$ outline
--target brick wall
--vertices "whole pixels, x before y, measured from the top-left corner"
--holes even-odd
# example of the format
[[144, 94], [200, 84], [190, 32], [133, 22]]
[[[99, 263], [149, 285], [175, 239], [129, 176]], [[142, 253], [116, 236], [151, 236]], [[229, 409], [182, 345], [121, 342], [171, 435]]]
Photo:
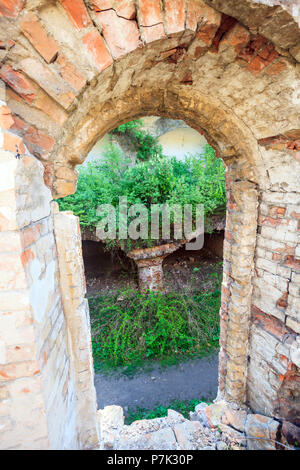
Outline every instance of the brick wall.
[[[297, 2], [233, 0], [125, 1], [89, 2], [64, 0], [53, 2], [42, 0], [31, 5], [30, 12], [23, 0], [0, 0], [1, 31], [0, 50], [0, 190], [0, 446], [4, 448], [75, 448], [92, 446], [98, 439], [93, 414], [96, 405], [93, 394], [88, 317], [82, 280], [82, 263], [77, 221], [69, 214], [54, 214], [54, 231], [50, 202], [53, 197], [63, 197], [75, 191], [77, 178], [76, 165], [81, 164], [97, 139], [118, 125], [136, 117], [151, 115], [182, 119], [205, 136], [227, 167], [227, 189], [228, 199], [221, 314], [220, 395], [241, 405], [249, 404], [260, 413], [296, 421], [299, 384], [299, 170], [300, 154], [299, 85], [300, 39]], [[89, 398], [87, 409], [81, 399], [86, 393]], [[84, 412], [92, 419], [82, 419]]]

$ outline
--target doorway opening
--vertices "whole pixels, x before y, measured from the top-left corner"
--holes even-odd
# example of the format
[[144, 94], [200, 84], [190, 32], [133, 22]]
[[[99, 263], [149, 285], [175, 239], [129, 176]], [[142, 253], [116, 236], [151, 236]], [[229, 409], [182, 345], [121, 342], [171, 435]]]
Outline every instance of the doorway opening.
[[[187, 415], [202, 401], [212, 401], [217, 394], [218, 376], [219, 313], [221, 298], [222, 262], [226, 204], [224, 167], [203, 136], [182, 121], [153, 117], [146, 117], [123, 124], [97, 142], [80, 168], [77, 193], [58, 201], [62, 210], [72, 210], [80, 219], [83, 255], [90, 311], [96, 387], [99, 409], [109, 405], [122, 405], [128, 422], [143, 417], [164, 414], [169, 406]], [[193, 202], [193, 190], [201, 194], [199, 201], [205, 203], [204, 245], [198, 249], [188, 250], [184, 239], [162, 256], [161, 266], [163, 277], [159, 286], [151, 284], [148, 277], [141, 290], [140, 266], [130, 254], [137, 244], [126, 250], [122, 244], [108, 242], [99, 237], [96, 228], [96, 204], [114, 202], [118, 184], [124, 184], [126, 196], [136, 195], [130, 202], [155, 202], [178, 201], [180, 196], [187, 203]], [[136, 178], [128, 193], [125, 173], [130, 181]], [[110, 194], [104, 196], [102, 183]], [[170, 243], [171, 239], [160, 241], [160, 245]]]

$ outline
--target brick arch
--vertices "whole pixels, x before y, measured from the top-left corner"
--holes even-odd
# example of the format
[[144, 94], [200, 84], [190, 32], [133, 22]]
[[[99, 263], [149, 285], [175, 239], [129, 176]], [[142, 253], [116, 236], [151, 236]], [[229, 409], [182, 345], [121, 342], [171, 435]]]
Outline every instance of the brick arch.
[[[115, 127], [132, 119], [147, 115], [159, 115], [165, 117], [182, 120], [205, 136], [225, 163], [228, 168], [235, 167], [237, 171], [236, 178], [247, 179], [255, 183], [259, 181], [262, 164], [262, 159], [257, 141], [246, 126], [218, 101], [190, 87], [180, 86], [168, 89], [164, 94], [159, 89], [156, 96], [155, 89], [137, 91], [130, 88], [124, 95], [99, 109], [92, 106], [88, 113], [88, 119], [85, 115], [65, 138], [57, 152], [53, 154], [53, 197], [63, 197], [76, 189], [77, 172], [75, 168], [78, 164], [82, 163], [97, 140]], [[117, 116], [115, 111], [116, 107], [118, 111]]]
[[[240, 0], [114, 0], [96, 1], [70, 0], [27, 2], [20, 0], [0, 0], [0, 90], [1, 162], [4, 177], [0, 178], [0, 251], [10, 257], [17, 253], [23, 263], [16, 275], [27, 276], [27, 285], [17, 293], [3, 263], [0, 268], [0, 308], [10, 299], [13, 314], [0, 310], [0, 399], [6, 400], [4, 447], [17, 447], [22, 444], [19, 429], [32, 431], [26, 441], [26, 447], [85, 448], [97, 445], [96, 407], [91, 364], [79, 229], [74, 217], [46, 207], [40, 196], [49, 192], [42, 182], [40, 160], [44, 166], [44, 180], [55, 198], [72, 193], [76, 187], [76, 165], [82, 162], [95, 140], [119, 124], [142, 115], [151, 114], [182, 119], [207, 137], [227, 165], [226, 187], [228, 197], [222, 292], [219, 385], [220, 396], [270, 416], [278, 416], [278, 402], [285, 403], [286, 393], [293, 395], [299, 373], [298, 335], [299, 275], [299, 171], [300, 153], [299, 84], [299, 34], [297, 2]], [[22, 302], [34, 304], [39, 288], [36, 278], [45, 279], [48, 286], [60, 284], [41, 313], [32, 308], [31, 333], [27, 332]], [[28, 231], [28, 241], [33, 257], [26, 254], [27, 245], [14, 246], [6, 241], [20, 237], [23, 230]], [[47, 235], [51, 238], [51, 253], [55, 266], [54, 273], [48, 268], [49, 254], [45, 249]], [[29, 403], [32, 416], [46, 416], [40, 429], [26, 413]], [[22, 221], [22, 203], [28, 216], [22, 227], [15, 225], [16, 216]], [[54, 391], [59, 398], [60, 418], [55, 416]], [[26, 349], [25, 362], [16, 352], [20, 342]], [[281, 417], [293, 420], [290, 411], [281, 406]], [[282, 385], [282, 377], [289, 376], [288, 391]], [[17, 418], [12, 410], [21, 410]], [[35, 390], [39, 386], [43, 399]], [[7, 162], [13, 162], [13, 172]], [[33, 183], [39, 179], [39, 189]], [[43, 219], [40, 228], [37, 218]]]

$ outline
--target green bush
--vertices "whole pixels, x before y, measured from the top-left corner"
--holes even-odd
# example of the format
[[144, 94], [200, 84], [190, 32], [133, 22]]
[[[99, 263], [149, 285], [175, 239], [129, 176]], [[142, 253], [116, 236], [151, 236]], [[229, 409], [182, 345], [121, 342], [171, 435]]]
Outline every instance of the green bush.
[[[105, 152], [104, 159], [89, 164], [85, 167], [80, 168], [77, 189], [76, 193], [58, 201], [61, 210], [72, 210], [80, 219], [80, 224], [83, 228], [94, 229], [101, 218], [97, 213], [98, 206], [105, 204], [111, 204], [116, 208], [117, 218], [117, 240], [106, 240], [109, 248], [118, 244], [118, 218], [119, 197], [127, 197], [128, 205], [141, 203], [150, 208], [150, 204], [191, 204], [194, 211], [197, 204], [203, 204], [206, 218], [217, 210], [225, 211], [226, 198], [225, 194], [224, 169], [222, 161], [216, 158], [213, 149], [207, 144], [204, 154], [187, 157], [185, 161], [180, 161], [175, 158], [168, 158], [160, 155], [145, 161], [139, 161], [135, 166], [131, 165], [120, 149], [111, 144]], [[155, 242], [149, 239], [137, 241], [135, 246], [152, 246]], [[128, 249], [131, 243], [128, 239]], [[130, 217], [127, 224], [131, 222]]]
[[92, 339], [95, 368], [123, 366], [138, 363], [145, 359], [165, 359], [169, 357], [177, 357], [199, 355], [205, 355], [218, 348], [219, 332], [220, 284], [220, 275], [216, 273], [214, 284], [214, 290], [210, 292], [200, 291], [192, 293], [178, 293], [174, 292], [166, 294], [156, 293], [141, 294], [135, 291], [127, 291], [110, 295], [100, 295], [95, 298], [90, 298], [89, 303], [91, 315]]
[[155, 138], [144, 130], [142, 128], [143, 124], [142, 120], [134, 120], [119, 126], [110, 133], [113, 135], [126, 135], [133, 145], [135, 149], [136, 153], [137, 160], [145, 161], [153, 157], [160, 157], [162, 154], [162, 147], [158, 143], [157, 138]]

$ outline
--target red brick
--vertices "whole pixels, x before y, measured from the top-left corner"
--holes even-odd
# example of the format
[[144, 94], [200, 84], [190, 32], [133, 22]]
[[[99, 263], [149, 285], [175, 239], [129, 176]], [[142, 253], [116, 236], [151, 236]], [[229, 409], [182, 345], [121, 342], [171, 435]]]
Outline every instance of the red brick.
[[283, 341], [287, 334], [292, 333], [292, 330], [286, 326], [283, 322], [271, 315], [267, 314], [255, 306], [253, 304], [251, 308], [253, 323], [262, 328], [273, 336], [282, 341]]
[[282, 255], [278, 253], [273, 253], [272, 256], [272, 260], [277, 261], [281, 261], [282, 259]]
[[13, 114], [12, 117], [14, 122], [11, 128], [11, 129], [15, 131], [19, 134], [23, 134], [25, 129], [27, 125], [22, 119], [17, 116]]
[[59, 54], [59, 55], [56, 61], [60, 66], [60, 73], [62, 77], [74, 90], [78, 92], [85, 86], [86, 82], [86, 80], [73, 64], [68, 61], [62, 54]]
[[0, 16], [5, 16], [14, 18], [18, 16], [19, 13], [22, 9], [24, 4], [24, 0], [0, 0]]
[[238, 51], [239, 52], [241, 47], [245, 46], [249, 41], [250, 37], [250, 33], [245, 27], [238, 23], [233, 29], [231, 36], [229, 41], [230, 45], [235, 46], [237, 52]]
[[286, 309], [288, 305], [288, 293], [286, 292], [277, 300], [276, 305], [277, 308], [281, 308]]
[[27, 248], [21, 255], [21, 261], [24, 268], [25, 266], [29, 261], [34, 259], [36, 257], [30, 248]]
[[[203, 41], [207, 43], [206, 44], [210, 45], [212, 42], [214, 52], [218, 53], [219, 45], [221, 40], [225, 34], [231, 31], [237, 22], [238, 21], [234, 18], [223, 13], [219, 21], [218, 28], [211, 28], [210, 26], [206, 40], [204, 36]], [[203, 31], [203, 28], [201, 28], [201, 31]], [[199, 32], [198, 35], [196, 36], [199, 36]]]
[[60, 1], [66, 12], [70, 20], [78, 31], [92, 24], [90, 17], [83, 1], [84, 0], [60, 0]]
[[34, 102], [34, 106], [42, 111], [53, 119], [56, 123], [63, 124], [67, 120], [68, 116], [61, 106], [54, 101], [49, 95], [45, 93], [40, 89], [39, 89], [37, 98]]
[[284, 216], [286, 212], [286, 208], [284, 207], [274, 206], [270, 208], [270, 215], [273, 216]]
[[164, 24], [158, 24], [151, 27], [140, 27], [142, 35], [142, 37], [145, 43], [150, 43], [157, 40], [161, 39], [165, 37], [165, 33], [163, 25]]
[[231, 241], [232, 237], [232, 233], [230, 231], [226, 230], [225, 231], [225, 239], [229, 241]]
[[71, 90], [68, 84], [57, 74], [51, 69], [36, 59], [28, 58], [21, 61], [20, 65], [26, 74], [38, 83], [40, 87], [44, 90], [62, 106], [67, 109], [73, 102], [75, 98], [75, 94]]
[[25, 154], [25, 146], [24, 146], [22, 138], [16, 135], [9, 133], [3, 133], [3, 149], [9, 151], [13, 153], [17, 153], [17, 151], [21, 154]]
[[287, 255], [285, 259], [284, 264], [294, 269], [299, 270], [300, 268], [300, 259], [296, 259], [293, 255]]
[[273, 45], [274, 44], [269, 43], [258, 52], [258, 56], [265, 60], [265, 61], [269, 63], [279, 56], [278, 52], [275, 49]]
[[288, 225], [289, 221], [283, 221], [283, 219], [282, 218], [264, 217], [260, 216], [259, 219], [259, 224], [267, 226], [273, 226], [284, 225]]
[[7, 95], [9, 99], [12, 99], [18, 102], [22, 102], [23, 100], [23, 98], [12, 90], [12, 89], [8, 87], [6, 90]]
[[168, 35], [184, 31], [185, 27], [185, 0], [164, 0], [165, 14], [165, 24], [166, 32]]
[[285, 243], [284, 248], [277, 248], [277, 250], [276, 251], [280, 253], [288, 254], [293, 255], [295, 252], [295, 247], [290, 246], [286, 244]]
[[192, 72], [187, 72], [184, 76], [180, 83], [187, 85], [192, 85], [193, 83], [193, 81]]
[[165, 34], [163, 24], [163, 18], [160, 4], [160, 0], [140, 0], [139, 5], [139, 13], [138, 18], [140, 27], [145, 26], [145, 27], [141, 29], [143, 35], [143, 39], [148, 43], [165, 37]]
[[12, 48], [15, 44], [15, 42], [11, 40], [2, 41], [1, 39], [0, 44], [0, 49], [4, 50], [8, 50]]
[[40, 232], [39, 227], [37, 224], [36, 226], [30, 227], [25, 228], [21, 233], [22, 246], [24, 250], [34, 243], [40, 238]]
[[266, 66], [266, 62], [261, 58], [262, 57], [256, 56], [250, 63], [247, 67], [247, 70], [251, 71], [255, 75], [260, 73]]
[[237, 208], [237, 207], [236, 203], [232, 202], [228, 202], [227, 206], [229, 210], [236, 210]]
[[36, 97], [35, 90], [30, 81], [20, 72], [15, 70], [9, 65], [3, 65], [0, 70], [0, 77], [15, 91], [23, 98], [28, 102], [32, 103]]
[[53, 149], [55, 143], [55, 139], [45, 134], [32, 126], [27, 130], [25, 137], [26, 144], [28, 145], [28, 143], [33, 144], [44, 150], [49, 151]]
[[11, 110], [6, 106], [1, 106], [0, 109], [0, 126], [1, 128], [6, 130], [10, 129], [13, 125], [14, 124], [14, 120], [11, 114]]
[[114, 58], [118, 58], [134, 50], [142, 45], [140, 38], [139, 30], [135, 21], [125, 19], [117, 15], [115, 11], [111, 10], [101, 12], [97, 13], [97, 19], [102, 29], [102, 33], [111, 52]]
[[294, 211], [291, 213], [291, 217], [293, 217], [297, 219], [300, 219], [300, 213], [298, 213]]
[[266, 70], [266, 73], [269, 75], [274, 76], [272, 75], [277, 75], [286, 69], [286, 64], [283, 60], [279, 60], [269, 66]]
[[83, 37], [83, 41], [86, 46], [88, 50], [91, 54], [96, 65], [100, 71], [105, 69], [112, 64], [113, 60], [111, 56], [107, 50], [102, 37], [96, 29], [94, 29], [88, 33]]
[[176, 64], [181, 60], [186, 52], [186, 48], [184, 46], [180, 46], [176, 48], [175, 48], [173, 53], [169, 55], [168, 56], [166, 60], [171, 63]]
[[160, 0], [139, 0], [139, 15], [138, 17], [139, 21], [139, 25], [150, 27], [158, 23], [163, 23], [163, 18], [160, 4]]
[[186, 28], [192, 30], [192, 31], [196, 31], [199, 23], [201, 22], [204, 15], [203, 9], [204, 10], [203, 6], [201, 3], [197, 3], [193, 1], [189, 1], [187, 4], [186, 23]]
[[300, 139], [298, 140], [291, 141], [286, 143], [286, 147], [292, 150], [300, 150]]
[[51, 189], [53, 184], [54, 176], [54, 170], [53, 163], [51, 162], [44, 162], [43, 160], [44, 172], [44, 179], [45, 185]]
[[240, 53], [239, 51], [238, 58], [239, 58], [249, 63], [252, 59], [267, 41], [264, 37], [260, 35], [255, 35], [249, 42], [245, 47], [241, 48]]
[[93, 2], [94, 10], [99, 12], [104, 10], [113, 9], [117, 12], [118, 16], [128, 19], [134, 19], [136, 16], [136, 9], [134, 4], [134, 0], [94, 0]]
[[54, 38], [50, 36], [48, 36], [44, 28], [41, 24], [37, 16], [33, 13], [29, 11], [22, 20], [20, 24], [22, 30], [24, 34], [32, 44], [39, 53], [45, 60], [46, 62], [50, 63], [54, 61], [59, 51], [59, 47]]

